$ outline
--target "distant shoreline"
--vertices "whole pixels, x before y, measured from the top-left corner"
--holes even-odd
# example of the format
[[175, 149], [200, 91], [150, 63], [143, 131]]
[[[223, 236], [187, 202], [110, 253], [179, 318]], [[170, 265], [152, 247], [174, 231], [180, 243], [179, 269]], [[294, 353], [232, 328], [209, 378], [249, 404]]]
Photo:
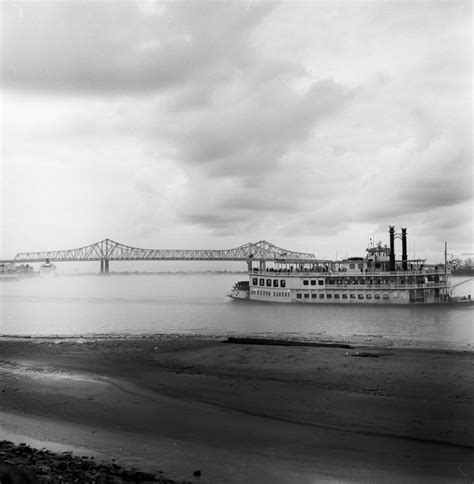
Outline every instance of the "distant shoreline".
[[199, 270], [201, 271], [111, 271], [105, 274], [98, 272], [56, 272], [54, 276], [93, 276], [97, 275], [102, 277], [106, 277], [116, 275], [144, 275], [142, 276], [151, 275], [212, 275], [216, 274], [220, 275], [231, 274], [238, 274], [247, 275], [247, 272], [243, 271], [231, 271], [225, 270], [219, 271], [211, 270], [205, 271]]
[[453, 270], [451, 274], [453, 275], [451, 276], [474, 276], [474, 269], [468, 269], [466, 270]]
[[[247, 271], [242, 270], [238, 271], [226, 270], [195, 270], [197, 271], [189, 270], [170, 270], [166, 271], [111, 271], [105, 274], [103, 273], [93, 271], [87, 272], [55, 272], [55, 276], [84, 276], [97, 275], [101, 276], [120, 275], [144, 275], [142, 276], [151, 275], [208, 275], [219, 274], [217, 275], [233, 274], [246, 276], [248, 275]], [[474, 276], [474, 270], [470, 270], [468, 271], [453, 271], [450, 275], [457, 277], [467, 277]], [[40, 275], [37, 271], [29, 277]]]

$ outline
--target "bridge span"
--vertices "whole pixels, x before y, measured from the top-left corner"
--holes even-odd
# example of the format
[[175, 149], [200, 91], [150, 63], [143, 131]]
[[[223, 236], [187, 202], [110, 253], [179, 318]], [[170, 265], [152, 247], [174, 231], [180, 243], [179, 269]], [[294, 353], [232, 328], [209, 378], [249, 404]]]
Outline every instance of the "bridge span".
[[145, 249], [128, 246], [110, 239], [106, 239], [81, 248], [52, 251], [18, 253], [11, 262], [18, 263], [55, 262], [100, 261], [101, 273], [108, 273], [110, 261], [214, 261], [245, 261], [250, 265], [253, 260], [263, 264], [267, 261], [282, 261], [294, 263], [312, 261], [316, 259], [313, 254], [292, 251], [283, 249], [263, 240], [256, 243], [248, 243], [235, 248], [222, 250], [210, 249]]

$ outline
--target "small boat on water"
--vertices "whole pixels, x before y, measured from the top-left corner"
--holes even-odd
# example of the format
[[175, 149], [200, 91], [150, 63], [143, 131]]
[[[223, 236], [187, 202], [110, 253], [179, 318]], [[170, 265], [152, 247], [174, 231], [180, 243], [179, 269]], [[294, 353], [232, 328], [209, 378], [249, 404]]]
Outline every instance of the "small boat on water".
[[32, 277], [38, 275], [38, 272], [35, 272], [33, 266], [32, 266], [28, 264], [22, 264], [20, 265], [16, 265], [16, 269], [18, 272], [21, 278], [27, 278]]
[[[315, 259], [303, 261], [279, 259], [271, 260], [259, 260], [259, 267], [253, 267], [255, 260], [249, 260], [249, 280], [237, 282], [228, 295], [231, 299], [270, 302], [312, 304], [373, 304], [377, 305], [392, 304], [473, 304], [470, 296], [463, 298], [453, 297], [453, 289], [445, 245], [445, 264], [436, 266], [427, 265], [425, 259], [408, 259], [406, 229], [402, 227], [401, 234], [395, 234], [395, 229], [392, 225], [389, 230], [390, 238], [390, 248], [380, 243], [367, 248], [366, 257], [353, 257], [337, 261]], [[402, 242], [402, 260], [395, 259], [395, 238], [400, 238]]]
[[52, 263], [51, 263], [49, 259], [46, 259], [45, 263], [41, 264], [39, 268], [39, 272], [40, 276], [45, 277], [51, 277], [55, 275], [56, 266]]
[[1, 264], [0, 265], [0, 280], [17, 280], [20, 278], [20, 274], [17, 270], [14, 264], [10, 263], [3, 263]]

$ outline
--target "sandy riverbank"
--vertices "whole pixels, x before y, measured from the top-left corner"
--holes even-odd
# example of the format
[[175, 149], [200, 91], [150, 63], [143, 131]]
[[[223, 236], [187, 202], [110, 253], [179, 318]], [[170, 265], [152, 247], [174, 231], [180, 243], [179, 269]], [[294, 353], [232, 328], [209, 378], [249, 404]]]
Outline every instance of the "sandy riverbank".
[[[87, 451], [125, 466], [134, 466], [146, 472], [161, 472], [170, 479], [198, 482], [235, 482], [396, 481], [437, 482], [474, 479], [474, 360], [472, 352], [373, 347], [287, 347], [244, 344], [225, 344], [218, 338], [157, 336], [142, 338], [78, 338], [68, 339], [0, 338], [0, 431], [8, 440], [25, 441], [36, 446], [60, 445], [79, 453]], [[201, 477], [193, 476], [198, 469]]]

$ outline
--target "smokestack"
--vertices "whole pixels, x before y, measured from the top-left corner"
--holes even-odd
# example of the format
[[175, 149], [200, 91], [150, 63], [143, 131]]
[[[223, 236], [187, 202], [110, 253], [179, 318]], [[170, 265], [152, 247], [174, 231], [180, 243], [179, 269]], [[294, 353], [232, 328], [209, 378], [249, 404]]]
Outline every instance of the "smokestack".
[[406, 228], [401, 228], [402, 234], [402, 268], [405, 272], [406, 271], [408, 270], [407, 257], [407, 249]]
[[394, 248], [395, 243], [395, 239], [394, 226], [389, 226], [390, 242], [390, 271], [395, 271], [395, 246]]

